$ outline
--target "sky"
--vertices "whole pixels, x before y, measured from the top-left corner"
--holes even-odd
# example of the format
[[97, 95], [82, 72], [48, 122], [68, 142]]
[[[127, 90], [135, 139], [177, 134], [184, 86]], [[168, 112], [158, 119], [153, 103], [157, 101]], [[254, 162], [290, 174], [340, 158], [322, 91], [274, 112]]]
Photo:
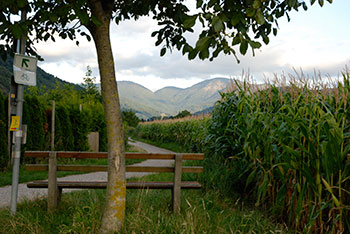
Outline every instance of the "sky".
[[[279, 30], [277, 36], [271, 35], [269, 45], [263, 44], [253, 57], [250, 49], [245, 56], [239, 55], [240, 63], [238, 64], [234, 56], [221, 55], [212, 62], [198, 59], [189, 61], [186, 56], [175, 50], [171, 53], [167, 52], [165, 56], [160, 57], [160, 47], [154, 45], [156, 39], [151, 37], [151, 33], [158, 29], [157, 23], [150, 18], [143, 17], [136, 21], [125, 21], [117, 25], [112, 23], [111, 30], [111, 40], [116, 70], [116, 81], [126, 80], [140, 84], [153, 91], [160, 89], [166, 86], [173, 86], [185, 88], [207, 79], [218, 77], [235, 78], [241, 76], [242, 72], [249, 73], [257, 83], [261, 83], [267, 78], [272, 79], [275, 74], [295, 74], [295, 70], [302, 71], [311, 77], [315, 71], [325, 77], [339, 77], [346, 66], [350, 66], [350, 0], [333, 0], [332, 5], [326, 1], [322, 8], [316, 3], [306, 11], [302, 10], [290, 14], [291, 22], [287, 21], [286, 17], [280, 18], [279, 23]], [[88, 66], [92, 68], [93, 74], [99, 84], [99, 74], [95, 47], [92, 41], [88, 42], [85, 38], [81, 38], [79, 47], [72, 41], [59, 39], [54, 42], [42, 42], [36, 45], [38, 53], [46, 60], [37, 64], [47, 72], [72, 83], [82, 83]]]

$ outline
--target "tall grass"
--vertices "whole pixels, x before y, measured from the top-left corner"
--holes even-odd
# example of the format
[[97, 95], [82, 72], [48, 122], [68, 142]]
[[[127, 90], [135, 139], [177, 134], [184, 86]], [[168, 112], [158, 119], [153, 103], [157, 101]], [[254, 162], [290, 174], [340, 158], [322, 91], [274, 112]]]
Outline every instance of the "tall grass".
[[[148, 233], [152, 234], [163, 233], [286, 233], [285, 226], [271, 222], [269, 218], [261, 212], [243, 206], [241, 200], [228, 199], [224, 199], [217, 193], [212, 192], [204, 193], [201, 191], [182, 191], [181, 213], [178, 215], [173, 214], [171, 210], [171, 191], [141, 190], [127, 190], [127, 201], [125, 225], [119, 233]], [[82, 234], [93, 233], [99, 233], [105, 196], [105, 190], [86, 190], [84, 191], [64, 194], [57, 210], [52, 213], [47, 213], [46, 200], [37, 200], [33, 202], [26, 202], [19, 205], [16, 216], [11, 216], [8, 210], [0, 209], [0, 233], [36, 234], [47, 233], [57, 233], [61, 234], [72, 233]], [[152, 178], [159, 180], [160, 175], [154, 176]]]
[[222, 94], [222, 100], [217, 105], [212, 115], [212, 121], [209, 128], [210, 149], [215, 157], [209, 159], [213, 173], [221, 171], [221, 180], [213, 179], [213, 186], [224, 181], [221, 186], [223, 190], [235, 189], [254, 198], [257, 206], [272, 207], [272, 211], [294, 228], [305, 232], [332, 233], [343, 232], [350, 229], [349, 194], [350, 190], [349, 181], [350, 171], [348, 154], [350, 149], [349, 140], [350, 133], [349, 129], [350, 113], [347, 106], [350, 100], [349, 73], [343, 73], [343, 82], [338, 82], [335, 87], [327, 87], [324, 83], [310, 82], [306, 79], [296, 78], [289, 84], [272, 84], [264, 89], [252, 91], [244, 85], [236, 83], [237, 90]]

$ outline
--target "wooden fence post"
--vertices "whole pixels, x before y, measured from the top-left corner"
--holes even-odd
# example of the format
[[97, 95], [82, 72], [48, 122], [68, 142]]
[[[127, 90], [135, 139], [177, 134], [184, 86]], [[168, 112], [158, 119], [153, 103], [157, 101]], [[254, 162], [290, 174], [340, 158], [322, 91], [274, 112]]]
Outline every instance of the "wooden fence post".
[[55, 143], [55, 102], [56, 101], [52, 100], [52, 105], [51, 122], [51, 151], [54, 151]]
[[48, 181], [48, 211], [50, 212], [57, 208], [58, 196], [57, 177], [57, 160], [56, 153], [55, 151], [51, 151], [49, 155], [49, 162]]
[[175, 165], [174, 182], [174, 186], [172, 194], [173, 204], [173, 209], [174, 213], [180, 213], [181, 197], [181, 184], [182, 166], [182, 154], [176, 154], [175, 157]]

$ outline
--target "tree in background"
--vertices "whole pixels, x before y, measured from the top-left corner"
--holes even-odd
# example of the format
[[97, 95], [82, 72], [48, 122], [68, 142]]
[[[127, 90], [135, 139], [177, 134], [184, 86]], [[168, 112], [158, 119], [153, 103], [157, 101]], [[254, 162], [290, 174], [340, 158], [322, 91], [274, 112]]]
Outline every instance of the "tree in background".
[[83, 94], [83, 98], [88, 102], [102, 101], [102, 98], [97, 86], [96, 85], [96, 76], [95, 78], [92, 74], [92, 71], [90, 66], [87, 66], [87, 70], [86, 75], [83, 79], [84, 81], [82, 85], [84, 89]]
[[123, 122], [127, 123], [128, 126], [136, 128], [137, 126], [140, 121], [140, 120], [136, 115], [136, 113], [132, 110], [126, 110], [122, 111], [122, 116]]
[[[13, 38], [19, 39], [21, 35], [30, 35], [27, 42], [29, 54], [35, 54], [33, 47], [33, 41], [54, 39], [58, 35], [62, 38], [68, 38], [75, 41], [78, 33], [89, 38], [93, 38], [96, 48], [100, 73], [102, 94], [106, 119], [109, 157], [108, 179], [106, 204], [102, 220], [101, 233], [109, 233], [119, 230], [124, 221], [126, 184], [125, 179], [125, 154], [121, 113], [114, 66], [114, 62], [109, 33], [111, 21], [119, 22], [130, 19], [138, 20], [141, 16], [150, 15], [158, 22], [160, 29], [151, 35], [157, 38], [156, 45], [163, 45], [160, 54], [164, 55], [168, 49], [175, 48], [188, 55], [189, 60], [198, 56], [201, 59], [213, 59], [221, 53], [232, 54], [237, 58], [235, 45], [239, 46], [240, 53], [245, 55], [249, 46], [253, 50], [261, 47], [260, 39], [267, 45], [271, 33], [277, 35], [277, 19], [285, 15], [292, 10], [297, 10], [301, 7], [306, 8], [305, 2], [296, 0], [277, 1], [273, 0], [229, 0], [225, 1], [213, 0], [208, 1], [196, 0], [198, 13], [190, 15], [189, 10], [182, 0], [171, 0], [167, 1], [155, 0], [134, 1], [98, 0], [78, 0], [74, 1], [64, 0], [30, 0], [19, 0], [17, 1], [0, 1], [0, 36], [7, 44], [0, 46], [0, 52], [4, 57], [13, 45]], [[26, 22], [13, 22], [10, 15], [18, 15], [20, 10], [25, 10], [30, 13]], [[188, 43], [185, 37], [186, 32], [194, 32], [194, 28], [200, 31], [197, 41], [192, 45]], [[324, 0], [318, 0], [319, 4], [323, 6]], [[200, 27], [194, 27], [198, 21]], [[88, 30], [82, 30], [81, 26]], [[316, 1], [311, 0], [312, 4]]]
[[175, 118], [182, 118], [193, 115], [187, 110], [184, 110], [180, 112], [175, 116], [173, 117]]

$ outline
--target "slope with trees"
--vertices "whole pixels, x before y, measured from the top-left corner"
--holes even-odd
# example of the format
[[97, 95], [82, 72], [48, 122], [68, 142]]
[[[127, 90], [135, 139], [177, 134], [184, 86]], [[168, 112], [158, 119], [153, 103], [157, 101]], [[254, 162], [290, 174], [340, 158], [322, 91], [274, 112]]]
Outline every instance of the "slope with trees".
[[[55, 89], [57, 83], [63, 86], [64, 85], [69, 85], [74, 87], [75, 89], [82, 90], [82, 89], [79, 85], [75, 85], [71, 83], [62, 80], [46, 72], [38, 66], [37, 71], [37, 86], [46, 90], [47, 89]], [[0, 60], [0, 90], [4, 93], [8, 93], [10, 89], [10, 79], [13, 74], [13, 59], [11, 56], [7, 56], [7, 58], [5, 61], [1, 59]]]

